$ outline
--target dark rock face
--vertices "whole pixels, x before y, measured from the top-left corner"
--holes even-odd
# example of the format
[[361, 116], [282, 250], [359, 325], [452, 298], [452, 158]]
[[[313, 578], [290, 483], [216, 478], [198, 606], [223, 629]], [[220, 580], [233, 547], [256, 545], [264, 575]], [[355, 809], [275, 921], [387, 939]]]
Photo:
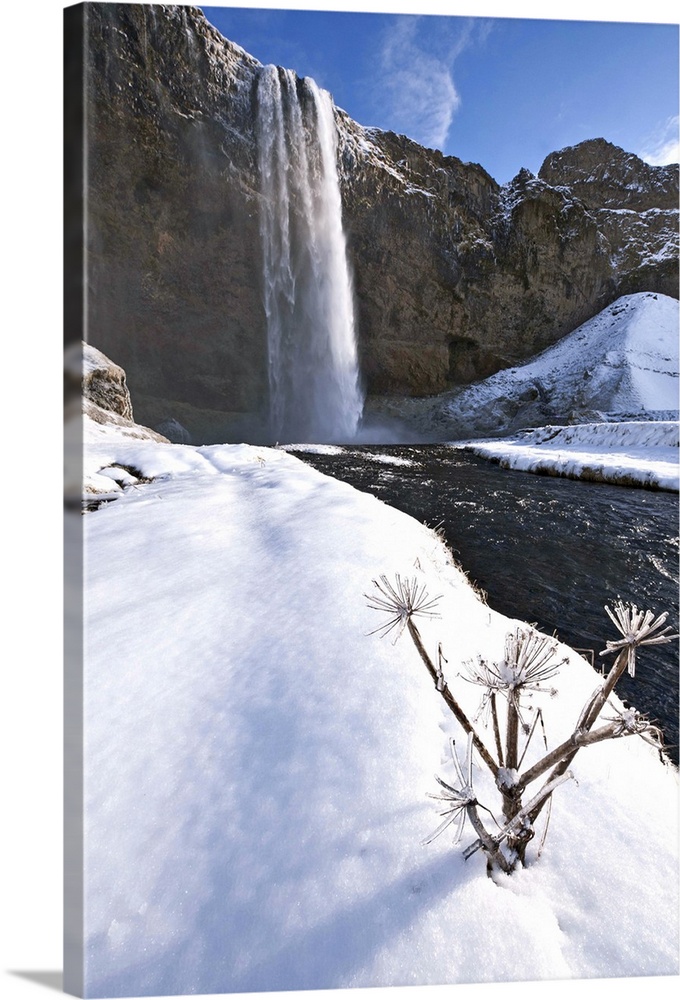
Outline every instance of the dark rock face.
[[173, 417], [167, 417], [155, 429], [172, 443], [187, 444], [191, 444], [191, 436], [185, 427]]
[[[362, 355], [371, 391], [422, 395], [478, 379], [527, 358], [558, 340], [620, 295], [643, 289], [678, 296], [678, 168], [654, 168], [606, 143], [583, 143], [589, 156], [596, 150], [626, 165], [625, 178], [641, 209], [614, 209], [624, 171], [611, 174], [607, 189], [607, 159], [601, 165], [598, 195], [592, 208], [566, 184], [555, 185], [524, 170], [502, 188], [480, 167], [425, 149], [404, 137], [359, 127], [340, 117], [344, 148], [346, 214], [357, 284]], [[578, 162], [578, 146], [572, 159]]]
[[[267, 406], [266, 334], [262, 295], [254, 91], [260, 64], [217, 32], [196, 8], [86, 3], [88, 54], [87, 74], [89, 170], [89, 340], [125, 367], [140, 419], [153, 425], [168, 412], [176, 414], [195, 440], [222, 439], [252, 432]], [[361, 127], [338, 109], [339, 157], [344, 215], [356, 292], [360, 357], [368, 392], [429, 395], [491, 374], [550, 345], [623, 294], [650, 290], [678, 297], [678, 167], [653, 167], [600, 139], [549, 155], [536, 178], [526, 170], [501, 188], [482, 168], [422, 147], [403, 136]]]
[[152, 424], [157, 416], [154, 400], [185, 402], [205, 410], [257, 412], [264, 400], [266, 380], [264, 326], [261, 302], [259, 228], [257, 204], [255, 152], [251, 121], [251, 86], [258, 63], [221, 37], [196, 9], [88, 3], [85, 7], [90, 58], [87, 75], [89, 176], [89, 299], [88, 340], [119, 361], [127, 372], [140, 418]]

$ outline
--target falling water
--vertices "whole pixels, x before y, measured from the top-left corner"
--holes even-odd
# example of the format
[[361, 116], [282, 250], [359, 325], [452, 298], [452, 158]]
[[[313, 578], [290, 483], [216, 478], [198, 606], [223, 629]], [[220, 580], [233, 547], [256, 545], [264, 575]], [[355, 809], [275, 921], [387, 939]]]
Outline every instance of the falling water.
[[268, 65], [260, 74], [257, 93], [259, 160], [262, 199], [261, 228], [264, 256], [264, 300], [268, 333], [270, 408], [270, 433], [278, 441], [351, 441], [355, 436], [363, 409], [355, 335], [353, 290], [347, 259], [336, 158], [337, 137], [331, 97], [309, 78], [299, 79], [293, 72]]

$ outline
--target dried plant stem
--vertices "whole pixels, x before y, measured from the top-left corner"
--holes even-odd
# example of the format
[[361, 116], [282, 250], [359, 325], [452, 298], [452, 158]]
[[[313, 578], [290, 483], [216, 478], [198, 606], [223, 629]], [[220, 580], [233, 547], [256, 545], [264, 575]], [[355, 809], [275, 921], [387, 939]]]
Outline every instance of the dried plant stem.
[[[547, 755], [520, 778], [520, 785], [524, 787], [555, 764], [549, 780], [560, 776], [566, 772], [581, 747], [596, 743], [614, 736], [617, 726], [602, 727], [594, 733], [590, 732], [602, 709], [628, 664], [629, 648], [625, 646], [618, 655], [605, 681], [595, 692], [583, 710], [576, 728], [567, 741]], [[531, 821], [535, 822], [546, 800], [542, 801], [531, 813]]]
[[[467, 804], [467, 815], [478, 837], [477, 846], [483, 848], [491, 864], [495, 865], [507, 874], [511, 873], [515, 863], [504, 856], [500, 848], [500, 842], [497, 838], [490, 835], [482, 822], [477, 810], [477, 802]], [[466, 857], [469, 856], [466, 850]]]
[[510, 769], [514, 769], [517, 767], [518, 753], [519, 720], [516, 702], [512, 692], [509, 692], [508, 703], [506, 741], [505, 766]]
[[496, 691], [491, 692], [490, 699], [491, 713], [494, 735], [499, 766], [504, 767], [504, 761], [499, 723], [497, 711], [496, 698]]
[[428, 670], [437, 689], [441, 694], [444, 700], [466, 733], [470, 734], [475, 748], [495, 778], [498, 774], [498, 765], [494, 760], [474, 729], [470, 721], [452, 694], [447, 684], [443, 680], [440, 672], [436, 668], [424, 647], [419, 631], [413, 620], [409, 617], [407, 627], [412, 640], [421, 658]]
[[519, 832], [521, 825], [528, 819], [533, 825], [533, 816], [535, 812], [540, 810], [545, 803], [550, 797], [556, 787], [573, 776], [568, 770], [561, 774], [550, 778], [534, 797], [524, 806], [520, 809], [513, 819], [505, 827], [500, 836], [502, 837], [512, 833]]
[[629, 659], [629, 650], [626, 646], [618, 655], [603, 684], [594, 693], [590, 701], [585, 707], [583, 713], [584, 717], [581, 723], [581, 728], [587, 731], [591, 728], [612, 692], [618, 681], [627, 668]]
[[[506, 732], [506, 742], [505, 765], [508, 770], [516, 770], [518, 758], [519, 718], [516, 701], [513, 691], [509, 691], [507, 700], [508, 704]], [[521, 790], [519, 786], [514, 785], [501, 788], [503, 807], [503, 813], [506, 823], [510, 821], [517, 815], [521, 808]], [[523, 862], [524, 846], [509, 839], [509, 846], [516, 852]]]
[[[548, 781], [535, 796], [509, 820], [499, 834], [492, 836], [487, 832], [476, 813], [476, 823], [468, 805], [468, 815], [478, 835], [478, 839], [465, 850], [464, 855], [466, 860], [481, 848], [504, 871], [511, 874], [517, 862], [523, 860], [524, 850], [528, 841], [533, 835], [533, 831], [530, 816], [533, 810], [540, 807], [549, 800], [555, 788], [574, 776], [568, 770], [566, 773]], [[505, 840], [512, 853], [509, 859], [500, 850], [500, 845]]]
[[[518, 761], [517, 766], [518, 771], [521, 766], [536, 729], [539, 720], [543, 726], [541, 709], [539, 708], [536, 713], [525, 743], [524, 749]], [[547, 751], [547, 741], [545, 745]]]
[[[415, 578], [406, 580], [398, 576], [392, 585], [385, 576], [373, 581], [379, 593], [368, 597], [369, 606], [390, 616], [378, 630], [383, 636], [394, 629], [407, 630], [439, 693], [468, 737], [466, 774], [451, 743], [457, 783], [451, 784], [435, 775], [441, 790], [430, 797], [445, 802], [444, 820], [425, 843], [429, 843], [456, 822], [456, 844], [468, 819], [478, 838], [463, 852], [466, 859], [481, 849], [487, 856], [487, 873], [499, 870], [508, 874], [524, 863], [527, 846], [534, 836], [534, 824], [546, 804], [549, 812], [553, 791], [573, 774], [568, 768], [580, 749], [603, 741], [637, 734], [657, 748], [663, 747], [661, 731], [633, 708], [613, 713], [618, 716], [594, 727], [625, 669], [634, 677], [637, 647], [669, 642], [680, 637], [665, 626], [666, 612], [655, 619], [651, 611], [643, 611], [618, 599], [613, 608], [604, 607], [622, 637], [608, 641], [602, 655], [617, 653], [612, 669], [586, 702], [569, 737], [549, 752], [541, 707], [530, 726], [524, 724], [521, 699], [537, 692], [557, 693], [545, 685], [568, 659], [556, 663], [557, 643], [526, 626], [506, 634], [504, 659], [491, 663], [481, 656], [467, 665], [468, 680], [485, 689], [477, 719], [489, 707], [496, 758], [489, 751], [445, 681], [442, 664], [446, 662], [440, 645], [436, 662], [429, 656], [413, 617], [437, 617], [434, 607], [438, 599], [430, 599], [424, 586]], [[489, 809], [478, 802], [472, 779], [473, 747], [489, 770], [501, 795], [504, 821], [502, 829]], [[540, 760], [519, 773], [540, 720], [546, 752]], [[501, 730], [497, 694], [502, 693], [508, 701], [504, 734]], [[481, 820], [479, 808], [489, 812], [498, 831], [492, 835]], [[540, 779], [540, 787], [525, 804], [522, 800], [526, 789]], [[523, 731], [527, 739], [520, 754], [520, 735]]]
[[575, 756], [579, 749], [624, 734], [619, 732], [618, 723], [611, 723], [598, 729], [588, 732], [575, 731], [569, 738], [549, 753], [520, 776], [518, 782], [521, 789], [525, 788], [548, 770], [555, 765], [559, 765], [560, 771], [556, 767], [551, 775], [551, 779], [558, 776], [565, 771]]

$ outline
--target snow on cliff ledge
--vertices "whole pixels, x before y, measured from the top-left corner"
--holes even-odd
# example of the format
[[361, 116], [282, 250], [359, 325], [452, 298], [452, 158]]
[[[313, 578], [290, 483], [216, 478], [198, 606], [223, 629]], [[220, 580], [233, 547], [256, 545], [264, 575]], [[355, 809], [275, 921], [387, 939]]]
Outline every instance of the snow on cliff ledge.
[[[477, 709], [479, 690], [460, 679], [461, 664], [478, 654], [498, 661], [510, 622], [480, 601], [434, 532], [370, 496], [326, 477], [282, 451], [237, 445], [200, 448], [124, 437], [119, 430], [89, 424], [85, 475], [120, 484], [119, 499], [83, 517], [71, 514], [70, 530], [85, 531], [85, 887], [87, 996], [259, 991], [628, 976], [670, 976], [678, 973], [677, 771], [637, 738], [612, 741], [582, 750], [574, 763], [575, 778], [555, 793], [548, 836], [541, 858], [498, 884], [487, 877], [479, 854], [467, 861], [448, 835], [422, 846], [441, 820], [428, 793], [437, 790], [434, 775], [453, 777], [447, 739], [462, 736], [405, 635], [395, 644], [370, 634], [383, 618], [365, 604], [373, 576], [416, 575], [438, 601], [441, 618], [422, 622], [423, 641], [434, 651], [442, 640], [447, 678], [470, 715]], [[561, 647], [567, 658], [555, 697], [539, 696], [551, 744], [563, 740], [598, 679], [580, 655]], [[480, 800], [494, 799], [493, 785], [479, 766], [474, 775]], [[603, 612], [600, 642], [612, 632]]]

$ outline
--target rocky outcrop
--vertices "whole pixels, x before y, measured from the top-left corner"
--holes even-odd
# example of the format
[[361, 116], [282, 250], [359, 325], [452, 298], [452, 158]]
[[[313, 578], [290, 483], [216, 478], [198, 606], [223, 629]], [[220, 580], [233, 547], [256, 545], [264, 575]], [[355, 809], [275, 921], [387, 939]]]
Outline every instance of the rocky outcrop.
[[569, 425], [613, 420], [672, 421], [678, 418], [678, 300], [656, 293], [639, 293], [621, 298], [526, 364], [502, 370], [473, 384], [429, 399], [411, 400], [412, 406], [410, 425], [420, 430], [423, 438], [445, 440], [501, 436], [530, 427]]
[[[254, 94], [260, 63], [216, 32], [197, 8], [86, 3], [88, 134], [88, 339], [126, 368], [138, 417], [153, 426], [170, 413], [198, 440], [258, 439], [267, 405], [266, 337], [262, 290]], [[677, 167], [652, 167], [601, 139], [550, 155], [536, 177], [525, 171], [502, 187], [479, 165], [465, 163], [390, 132], [364, 128], [337, 109], [343, 209], [356, 291], [361, 371], [370, 394], [428, 395], [478, 379], [520, 362], [560, 339], [621, 295], [643, 290], [678, 296]]]
[[82, 392], [84, 399], [92, 403], [99, 408], [118, 415], [133, 422], [133, 410], [124, 370], [91, 345], [84, 344], [82, 350], [82, 369], [83, 373]]
[[128, 436], [163, 441], [169, 441], [169, 436], [135, 423], [131, 399], [124, 370], [92, 345], [83, 343], [69, 345], [64, 355], [64, 387], [65, 423], [70, 429], [70, 434], [81, 438], [82, 430], [80, 420], [81, 412], [92, 422], [101, 426], [112, 425], [122, 429]]

